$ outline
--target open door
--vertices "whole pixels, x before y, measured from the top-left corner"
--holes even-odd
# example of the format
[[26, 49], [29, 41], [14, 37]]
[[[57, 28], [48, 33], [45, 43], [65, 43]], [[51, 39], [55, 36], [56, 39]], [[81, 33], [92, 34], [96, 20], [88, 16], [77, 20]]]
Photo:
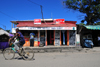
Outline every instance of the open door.
[[47, 33], [47, 44], [50, 45], [54, 45], [54, 30], [48, 30]]
[[66, 30], [62, 30], [61, 33], [61, 44], [63, 45], [67, 45], [67, 31]]

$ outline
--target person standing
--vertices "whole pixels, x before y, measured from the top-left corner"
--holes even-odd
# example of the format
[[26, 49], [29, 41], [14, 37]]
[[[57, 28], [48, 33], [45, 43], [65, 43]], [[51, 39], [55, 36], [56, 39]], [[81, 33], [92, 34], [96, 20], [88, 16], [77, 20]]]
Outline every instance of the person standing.
[[34, 33], [30, 33], [30, 46], [33, 46], [34, 44], [34, 38], [35, 34]]
[[100, 46], [100, 35], [98, 35], [98, 46]]

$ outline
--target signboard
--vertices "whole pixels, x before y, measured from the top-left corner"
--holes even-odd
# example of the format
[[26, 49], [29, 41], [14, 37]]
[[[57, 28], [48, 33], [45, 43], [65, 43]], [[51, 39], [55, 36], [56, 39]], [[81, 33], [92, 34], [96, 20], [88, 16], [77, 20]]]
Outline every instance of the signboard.
[[59, 30], [55, 30], [55, 46], [60, 46], [60, 31]]
[[64, 24], [65, 20], [64, 22], [64, 19], [55, 19], [53, 20], [57, 23], [55, 24]]
[[20, 30], [76, 30], [76, 27], [19, 27]]
[[41, 24], [41, 19], [34, 19], [34, 24]]

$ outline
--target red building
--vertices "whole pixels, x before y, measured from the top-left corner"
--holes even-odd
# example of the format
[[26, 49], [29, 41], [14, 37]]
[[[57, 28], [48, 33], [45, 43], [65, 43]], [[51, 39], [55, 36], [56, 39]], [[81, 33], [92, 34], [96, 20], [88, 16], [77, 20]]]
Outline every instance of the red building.
[[29, 34], [32, 32], [36, 34], [35, 39], [34, 45], [32, 46], [38, 46], [38, 42], [43, 43], [45, 47], [46, 46], [50, 46], [48, 45], [53, 46], [60, 46], [64, 45], [68, 46], [71, 45], [75, 45], [76, 43], [76, 21], [66, 21], [63, 19], [53, 19], [55, 20], [51, 19], [36, 19], [32, 20], [20, 21], [11, 21], [12, 23], [12, 33], [15, 33], [15, 28], [18, 27], [20, 31], [21, 31], [24, 36], [26, 43], [25, 42], [24, 46], [30, 46], [29, 41]]

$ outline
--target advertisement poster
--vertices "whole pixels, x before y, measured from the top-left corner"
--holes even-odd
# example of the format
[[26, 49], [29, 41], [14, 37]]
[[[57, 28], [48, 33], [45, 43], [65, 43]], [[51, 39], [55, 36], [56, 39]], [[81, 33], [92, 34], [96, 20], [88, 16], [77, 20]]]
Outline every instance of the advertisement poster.
[[41, 24], [41, 19], [34, 19], [34, 24]]
[[57, 23], [55, 24], [64, 24], [65, 22], [65, 20], [63, 19], [55, 19], [53, 20]]

